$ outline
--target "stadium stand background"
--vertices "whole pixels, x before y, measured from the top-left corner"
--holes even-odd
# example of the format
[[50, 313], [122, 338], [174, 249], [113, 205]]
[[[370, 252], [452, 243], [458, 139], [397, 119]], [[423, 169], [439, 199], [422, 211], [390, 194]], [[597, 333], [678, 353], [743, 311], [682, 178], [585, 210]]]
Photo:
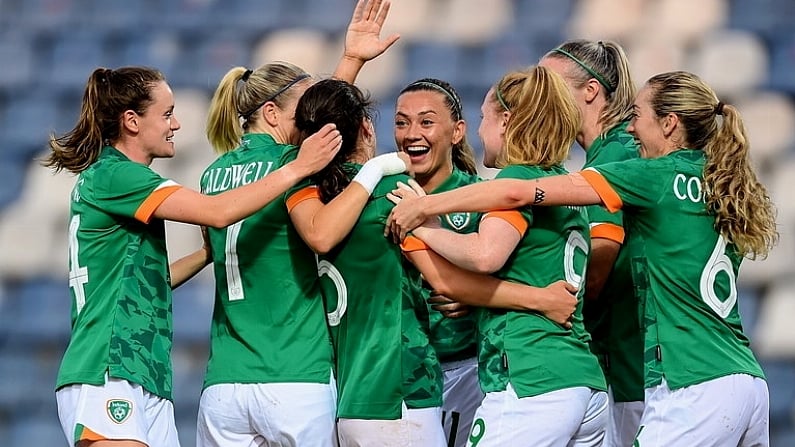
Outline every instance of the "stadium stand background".
[[[0, 0], [0, 373], [0, 437], [4, 445], [56, 446], [65, 444], [57, 418], [53, 386], [60, 358], [69, 336], [70, 301], [67, 282], [66, 231], [68, 196], [75, 177], [65, 174], [54, 176], [35, 161], [45, 153], [47, 133], [69, 131], [77, 116], [83, 85], [96, 66], [149, 65], [163, 70], [176, 93], [176, 114], [183, 126], [176, 136], [177, 154], [173, 160], [155, 162], [154, 169], [186, 185], [197, 186], [200, 172], [214, 157], [202, 131], [210, 97], [221, 76], [235, 64], [254, 68], [270, 60], [288, 60], [314, 73], [330, 75], [342, 47], [342, 39], [354, 0]], [[461, 92], [470, 140], [478, 146], [479, 107], [486, 89], [506, 70], [530, 64], [566, 38], [614, 39], [625, 45], [638, 83], [659, 72], [682, 68], [698, 73], [717, 90], [722, 100], [738, 106], [748, 125], [754, 161], [779, 208], [780, 244], [767, 260], [746, 263], [740, 277], [740, 305], [747, 331], [768, 377], [771, 397], [771, 445], [795, 445], [795, 224], [795, 201], [787, 198], [795, 189], [795, 0], [394, 0], [386, 32], [400, 31], [402, 38], [386, 55], [365, 66], [359, 81], [379, 102], [378, 134], [382, 151], [391, 150], [393, 105], [399, 88], [418, 78], [432, 76], [449, 81]], [[206, 357], [213, 283], [209, 269], [176, 291], [174, 301], [176, 418], [183, 446], [194, 445], [195, 419]], [[201, 244], [196, 228], [169, 223], [168, 240], [171, 256], [177, 258]], [[575, 147], [570, 167], [580, 167], [583, 153]]]

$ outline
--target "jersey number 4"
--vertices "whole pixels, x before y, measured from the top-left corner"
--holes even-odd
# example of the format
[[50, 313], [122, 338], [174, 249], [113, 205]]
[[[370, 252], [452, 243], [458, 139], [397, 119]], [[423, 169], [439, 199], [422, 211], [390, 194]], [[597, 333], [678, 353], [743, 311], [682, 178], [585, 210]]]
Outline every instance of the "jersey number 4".
[[69, 230], [68, 250], [69, 256], [69, 285], [73, 292], [75, 297], [76, 311], [79, 314], [85, 304], [86, 299], [84, 286], [89, 282], [89, 275], [87, 267], [80, 265], [78, 257], [79, 252], [78, 231], [80, 223], [80, 215], [74, 215], [70, 221]]

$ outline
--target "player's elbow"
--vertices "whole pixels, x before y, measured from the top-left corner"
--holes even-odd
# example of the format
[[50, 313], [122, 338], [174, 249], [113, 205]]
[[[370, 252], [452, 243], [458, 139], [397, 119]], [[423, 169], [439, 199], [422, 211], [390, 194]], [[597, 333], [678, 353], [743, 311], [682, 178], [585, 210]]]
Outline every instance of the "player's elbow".
[[314, 252], [319, 255], [324, 255], [331, 251], [336, 244], [329, 238], [325, 237], [322, 235], [313, 234], [315, 235], [310, 235], [304, 238], [305, 242], [310, 248]]
[[473, 261], [472, 270], [478, 273], [485, 274], [490, 274], [495, 272], [501, 268], [504, 264], [504, 260], [502, 260], [492, 254], [485, 253], [478, 256], [473, 257]]
[[517, 209], [532, 203], [534, 198], [529, 196], [529, 190], [527, 187], [527, 181], [517, 180], [512, 180], [508, 185], [505, 191], [504, 197], [505, 201], [505, 209]]

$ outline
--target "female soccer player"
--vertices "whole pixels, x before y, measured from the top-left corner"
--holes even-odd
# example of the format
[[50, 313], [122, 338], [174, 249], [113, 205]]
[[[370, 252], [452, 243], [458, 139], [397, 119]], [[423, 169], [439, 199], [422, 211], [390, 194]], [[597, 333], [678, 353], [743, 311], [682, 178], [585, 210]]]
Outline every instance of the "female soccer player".
[[[376, 143], [370, 116], [369, 102], [358, 89], [342, 81], [326, 80], [307, 90], [296, 109], [296, 125], [308, 134], [322, 122], [334, 122], [344, 130], [345, 151], [335, 161], [313, 179], [317, 186], [309, 186], [290, 194], [288, 201], [291, 217], [298, 231], [321, 256], [319, 264], [336, 352], [339, 394], [340, 440], [345, 445], [446, 445], [441, 429], [439, 407], [441, 384], [434, 350], [427, 345], [427, 305], [418, 299], [419, 277], [413, 269], [407, 269], [398, 249], [382, 236], [383, 226], [391, 205], [384, 197], [396, 177], [380, 182], [369, 173], [371, 163], [394, 161], [396, 154], [387, 154], [371, 159]], [[444, 271], [444, 278], [453, 285], [438, 280], [441, 270], [422, 270], [435, 284], [444, 287], [443, 292], [474, 304], [537, 309], [548, 313], [560, 323], [565, 324], [574, 307], [571, 289], [557, 283], [542, 291], [480, 275], [461, 276], [455, 271]], [[359, 215], [334, 214], [334, 204], [349, 190], [373, 191], [373, 198]], [[323, 226], [346, 229], [344, 239], [323, 242], [323, 238], [308, 236], [321, 221]], [[409, 257], [428, 251], [405, 248]], [[351, 219], [356, 223], [351, 231], [349, 225]], [[360, 170], [356, 164], [367, 161]]]
[[529, 181], [499, 180], [485, 186], [475, 185], [439, 195], [407, 200], [395, 209], [393, 219], [405, 230], [433, 214], [535, 205], [581, 205], [601, 203], [610, 210], [624, 209], [632, 228], [628, 245], [633, 254], [638, 249], [644, 262], [632, 265], [633, 274], [644, 282], [637, 282], [643, 311], [645, 350], [645, 408], [636, 440], [640, 446], [683, 445], [769, 445], [769, 395], [764, 376], [743, 332], [737, 305], [736, 277], [743, 257], [765, 256], [776, 242], [775, 209], [763, 185], [758, 180], [749, 160], [749, 146], [738, 110], [719, 101], [713, 90], [695, 75], [685, 72], [668, 72], [650, 78], [634, 102], [635, 115], [627, 130], [640, 140], [641, 159], [608, 164], [564, 176]]
[[172, 401], [172, 374], [170, 354], [172, 341], [171, 286], [185, 280], [206, 264], [206, 257], [181, 263], [171, 280], [166, 249], [164, 219], [222, 228], [251, 215], [304, 177], [322, 168], [340, 148], [340, 134], [330, 125], [306, 141], [295, 163], [283, 167], [264, 179], [214, 197], [205, 196], [162, 177], [148, 167], [154, 158], [171, 158], [175, 152], [173, 138], [180, 125], [174, 114], [174, 97], [162, 74], [150, 68], [127, 67], [114, 70], [99, 68], [92, 73], [86, 85], [80, 117], [74, 128], [63, 136], [50, 138], [51, 153], [45, 164], [57, 171], [64, 169], [79, 175], [72, 193], [69, 226], [69, 282], [72, 298], [72, 334], [58, 373], [56, 395], [61, 423], [70, 445], [115, 446], [178, 446]]
[[[610, 213], [598, 205], [588, 207], [588, 216], [591, 227], [591, 251], [586, 275], [583, 314], [585, 326], [592, 338], [591, 349], [599, 359], [607, 380], [611, 414], [605, 439], [605, 446], [623, 447], [631, 444], [637, 431], [643, 408], [643, 343], [639, 320], [638, 301], [634, 293], [630, 269], [630, 255], [624, 244], [626, 237], [622, 211]], [[638, 157], [637, 146], [633, 137], [626, 130], [632, 115], [632, 105], [635, 95], [635, 88], [624, 51], [617, 43], [606, 41], [573, 40], [562, 44], [545, 55], [538, 63], [561, 75], [572, 92], [582, 117], [582, 123], [577, 136], [578, 143], [586, 151], [584, 168]]]
[[[336, 396], [332, 376], [332, 353], [318, 281], [315, 257], [290, 223], [284, 197], [280, 197], [250, 217], [225, 228], [209, 231], [216, 279], [216, 298], [211, 331], [211, 350], [200, 404], [197, 432], [198, 444], [204, 446], [250, 445], [265, 442], [269, 444], [326, 446], [335, 444]], [[294, 117], [296, 104], [305, 90], [315, 82], [305, 71], [289, 63], [269, 63], [255, 70], [233, 67], [222, 80], [212, 100], [207, 129], [208, 138], [221, 155], [205, 171], [201, 180], [202, 191], [211, 195], [239, 187], [258, 178], [270, 176], [272, 171], [285, 163], [282, 157], [298, 140]], [[379, 38], [390, 2], [359, 0], [346, 35], [345, 51], [335, 74], [353, 81], [363, 63], [383, 53], [398, 37]], [[368, 194], [357, 195], [355, 190], [341, 199], [342, 214], [356, 216], [367, 201]]]
[[[440, 192], [479, 181], [476, 170], [473, 151], [466, 139], [466, 127], [459, 95], [449, 83], [437, 79], [427, 78], [413, 82], [402, 89], [396, 103], [394, 135], [398, 149], [410, 155], [414, 177], [427, 193]], [[430, 341], [439, 356], [444, 377], [442, 413], [444, 429], [450, 446], [465, 447], [476, 409], [484, 396], [478, 383], [475, 326], [475, 315], [465, 307], [456, 306], [448, 297], [434, 296], [427, 282], [422, 294], [433, 302], [430, 312]], [[440, 222], [446, 228], [463, 233], [476, 232], [481, 213], [455, 213], [443, 217]], [[443, 315], [437, 308], [447, 309]]]
[[[536, 313], [484, 310], [478, 322], [480, 383], [487, 396], [477, 411], [470, 438], [471, 445], [565, 445], [571, 441], [581, 445], [601, 445], [607, 420], [607, 399], [603, 374], [588, 347], [589, 337], [583, 326], [578, 305], [570, 331]], [[501, 278], [538, 287], [563, 278], [577, 286], [582, 282], [589, 248], [587, 222], [580, 209], [563, 207], [536, 210], [529, 208], [485, 214], [476, 233], [460, 234], [440, 228], [419, 227], [413, 233], [436, 252], [460, 267], [483, 273], [495, 273]], [[481, 108], [483, 118], [479, 131], [485, 149], [484, 164], [489, 167], [504, 167], [497, 178], [538, 178], [566, 172], [562, 166], [580, 125], [579, 113], [573, 98], [561, 77], [545, 67], [536, 67], [507, 74], [488, 93]]]

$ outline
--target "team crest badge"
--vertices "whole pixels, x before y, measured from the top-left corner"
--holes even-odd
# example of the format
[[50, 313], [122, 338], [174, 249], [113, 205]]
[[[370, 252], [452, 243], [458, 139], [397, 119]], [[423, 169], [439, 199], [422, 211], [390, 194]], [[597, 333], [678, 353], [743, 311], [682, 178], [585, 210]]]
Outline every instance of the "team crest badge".
[[123, 399], [113, 399], [107, 401], [106, 409], [109, 416], [115, 423], [120, 424], [126, 421], [132, 413], [133, 407], [131, 402]]
[[470, 213], [463, 212], [461, 213], [453, 213], [445, 215], [445, 219], [450, 226], [457, 230], [461, 230], [469, 224], [470, 220]]

